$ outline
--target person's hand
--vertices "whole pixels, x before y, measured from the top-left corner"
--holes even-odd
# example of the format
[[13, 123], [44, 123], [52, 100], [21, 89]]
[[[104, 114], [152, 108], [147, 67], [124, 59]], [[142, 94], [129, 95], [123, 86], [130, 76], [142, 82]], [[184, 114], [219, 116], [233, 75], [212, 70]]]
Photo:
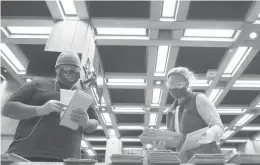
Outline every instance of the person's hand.
[[64, 109], [63, 108], [68, 106], [58, 101], [54, 100], [51, 100], [45, 103], [45, 104], [41, 106], [37, 106], [36, 109], [36, 114], [40, 116], [47, 115], [51, 113], [52, 112], [56, 112], [60, 113], [64, 111]]
[[75, 109], [77, 110], [73, 110], [71, 116], [70, 114], [70, 119], [75, 123], [79, 125], [84, 128], [88, 127], [87, 126], [88, 120], [89, 122], [89, 117], [86, 111], [82, 109]]
[[210, 143], [214, 141], [215, 136], [213, 131], [209, 129], [208, 129], [206, 133], [207, 134], [205, 134], [199, 139], [197, 143], [201, 145]]
[[151, 148], [158, 150], [166, 150], [166, 142], [164, 141], [159, 141], [157, 144], [156, 141], [153, 141], [153, 145], [152, 143], [153, 147]]

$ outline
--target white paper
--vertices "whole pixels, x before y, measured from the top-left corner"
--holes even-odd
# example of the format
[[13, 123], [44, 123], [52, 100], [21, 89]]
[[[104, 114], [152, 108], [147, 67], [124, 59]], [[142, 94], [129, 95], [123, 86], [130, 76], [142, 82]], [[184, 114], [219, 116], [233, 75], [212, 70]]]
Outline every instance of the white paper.
[[93, 99], [92, 96], [82, 91], [78, 90], [77, 90], [73, 96], [60, 122], [60, 125], [67, 127], [71, 129], [76, 130], [78, 128], [78, 124], [75, 123], [71, 121], [70, 116], [73, 110], [80, 109], [87, 110], [92, 103]]
[[[60, 89], [60, 102], [66, 105], [70, 105], [69, 104], [72, 98], [75, 93], [75, 89], [74, 91], [70, 90]], [[61, 119], [64, 114], [64, 112], [62, 112], [60, 113], [60, 117]], [[66, 107], [62, 108], [64, 109], [65, 112], [67, 108]]]
[[186, 135], [186, 138], [184, 143], [181, 149], [181, 152], [184, 152], [198, 147], [201, 145], [198, 142], [201, 137], [206, 134], [206, 133], [208, 129], [208, 127], [204, 127], [206, 128], [203, 128], [199, 130], [193, 132]]

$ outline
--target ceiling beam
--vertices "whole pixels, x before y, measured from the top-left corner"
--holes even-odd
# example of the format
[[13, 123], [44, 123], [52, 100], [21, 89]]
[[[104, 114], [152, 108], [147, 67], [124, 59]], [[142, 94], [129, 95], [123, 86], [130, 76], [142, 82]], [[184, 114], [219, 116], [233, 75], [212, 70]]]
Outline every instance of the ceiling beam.
[[[145, 105], [148, 107], [150, 107], [152, 103], [153, 93], [153, 88], [154, 84], [153, 83], [154, 79], [154, 75], [156, 62], [157, 52], [158, 48], [154, 46], [153, 47], [149, 46], [151, 47], [147, 47], [147, 84], [145, 94]], [[149, 125], [150, 114], [147, 110], [147, 113], [145, 114], [144, 125], [146, 127], [150, 126]]]
[[[166, 75], [167, 75], [168, 71], [173, 68], [174, 68], [177, 58], [179, 49], [178, 47], [172, 47], [168, 50], [170, 51], [168, 57], [166, 68]], [[161, 101], [160, 106], [166, 105], [167, 98], [168, 96], [168, 90], [164, 84], [164, 86], [162, 92]], [[159, 108], [160, 114], [159, 112], [158, 120], [156, 126], [156, 128], [159, 128], [161, 124], [161, 121], [163, 114], [162, 114], [165, 109], [166, 108]], [[164, 75], [164, 80], [167, 81], [167, 76], [165, 76]]]
[[189, 10], [190, 0], [187, 0], [183, 1], [179, 1], [178, 13], [177, 14], [176, 21], [185, 21], [187, 17], [187, 15]]
[[74, 0], [74, 3], [78, 18], [82, 20], [88, 20], [89, 18], [89, 13], [88, 8], [85, 2], [86, 1], [82, 1]]
[[164, 45], [171, 46], [190, 47], [230, 47], [232, 44], [232, 42], [222, 41], [223, 42], [213, 41], [190, 41], [172, 40], [152, 40], [144, 39], [146, 40], [127, 39], [108, 39], [100, 38], [96, 37], [96, 41], [97, 45], [115, 45], [134, 46], [157, 46]]
[[[153, 21], [158, 21], [160, 20], [162, 5], [163, 2], [161, 1], [151, 1], [150, 4], [150, 20]], [[159, 34], [159, 30], [157, 29], [151, 29], [149, 34], [150, 38], [150, 39], [154, 40], [158, 39]]]
[[35, 37], [31, 38], [26, 38], [25, 36], [19, 35], [21, 36], [15, 35], [9, 35], [8, 38], [2, 38], [2, 42], [8, 44], [20, 44], [37, 45], [45, 45], [47, 43], [48, 39], [48, 35], [45, 35], [40, 37], [39, 35]]
[[44, 17], [20, 17], [6, 16], [2, 16], [1, 19], [1, 25], [2, 27], [13, 26], [23, 26], [27, 27], [31, 26], [48, 27], [52, 27], [54, 25], [54, 21], [52, 19]]
[[220, 64], [216, 74], [210, 85], [205, 94], [208, 96], [210, 95], [213, 90], [213, 88], [214, 90], [221, 79], [224, 72], [229, 63], [232, 59], [233, 55], [235, 54], [236, 50], [231, 49], [227, 51], [223, 59]]
[[152, 21], [148, 19], [147, 20], [141, 19], [143, 20], [125, 19], [126, 20], [120, 19], [109, 19], [99, 18], [90, 19], [94, 28], [101, 27], [110, 27], [117, 28], [115, 27], [136, 28], [140, 28], [161, 29], [184, 29], [189, 28], [218, 29], [229, 29], [238, 30], [243, 26], [244, 22], [234, 21], [211, 21], [199, 20], [193, 21], [189, 20], [184, 22], [184, 21], [169, 22], [165, 21]]
[[241, 75], [253, 59], [256, 55], [258, 53], [259, 49], [255, 48], [254, 49], [253, 47], [251, 51], [247, 57], [241, 65], [240, 67], [233, 76], [228, 82], [223, 90], [223, 91], [218, 98], [215, 103], [215, 105], [219, 105], [229, 91], [232, 87], [235, 82]]
[[53, 19], [56, 21], [58, 21], [63, 20], [65, 16], [64, 16], [63, 12], [60, 11], [62, 11], [61, 7], [58, 3], [60, 2], [55, 0], [49, 1], [51, 0], [45, 0], [48, 8], [51, 14]]
[[258, 15], [260, 12], [260, 1], [254, 1], [254, 3], [251, 8], [248, 12], [245, 18], [245, 22], [253, 23], [256, 19], [257, 21]]

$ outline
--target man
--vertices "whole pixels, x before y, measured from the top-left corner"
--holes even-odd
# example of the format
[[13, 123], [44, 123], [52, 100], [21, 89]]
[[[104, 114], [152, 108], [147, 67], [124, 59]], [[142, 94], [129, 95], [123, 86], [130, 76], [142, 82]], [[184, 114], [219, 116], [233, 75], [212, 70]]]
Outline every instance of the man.
[[31, 161], [51, 162], [61, 161], [67, 158], [80, 158], [80, 148], [83, 131], [91, 132], [96, 130], [98, 124], [94, 110], [92, 108], [86, 109], [75, 109], [70, 117], [72, 121], [79, 125], [79, 129], [75, 130], [59, 125], [60, 119], [60, 112], [64, 111], [65, 105], [60, 102], [60, 89], [64, 89], [71, 90], [80, 77], [80, 60], [77, 54], [70, 52], [65, 52], [60, 54], [56, 62], [56, 80], [44, 81], [35, 80], [22, 86], [19, 90], [12, 95], [3, 108], [2, 115], [13, 119], [20, 120], [14, 136], [14, 140], [11, 144], [7, 152], [8, 153], [14, 153], [23, 157]]

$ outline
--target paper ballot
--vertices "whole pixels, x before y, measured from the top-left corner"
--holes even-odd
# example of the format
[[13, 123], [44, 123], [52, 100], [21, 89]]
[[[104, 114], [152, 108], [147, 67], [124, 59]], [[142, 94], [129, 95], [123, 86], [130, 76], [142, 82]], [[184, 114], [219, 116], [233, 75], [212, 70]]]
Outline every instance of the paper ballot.
[[170, 131], [165, 131], [157, 129], [153, 129], [145, 128], [143, 132], [139, 137], [143, 145], [152, 144], [154, 140], [155, 141], [165, 141], [167, 146], [170, 147], [176, 148], [181, 143], [182, 135], [182, 134]]
[[75, 130], [78, 128], [78, 124], [75, 123], [71, 121], [70, 116], [72, 112], [72, 110], [75, 110], [79, 108], [86, 109], [88, 109], [91, 104], [92, 104], [93, 98], [92, 96], [82, 91], [78, 90], [73, 92], [65, 90], [62, 90], [61, 93], [61, 102], [67, 105], [68, 105], [65, 112], [63, 113], [60, 121], [60, 125], [63, 126], [67, 127], [71, 129]]
[[203, 128], [193, 132], [186, 135], [186, 138], [180, 152], [184, 152], [198, 147], [201, 145], [197, 143], [201, 137], [205, 134], [206, 134], [208, 127], [204, 127], [206, 128]]

